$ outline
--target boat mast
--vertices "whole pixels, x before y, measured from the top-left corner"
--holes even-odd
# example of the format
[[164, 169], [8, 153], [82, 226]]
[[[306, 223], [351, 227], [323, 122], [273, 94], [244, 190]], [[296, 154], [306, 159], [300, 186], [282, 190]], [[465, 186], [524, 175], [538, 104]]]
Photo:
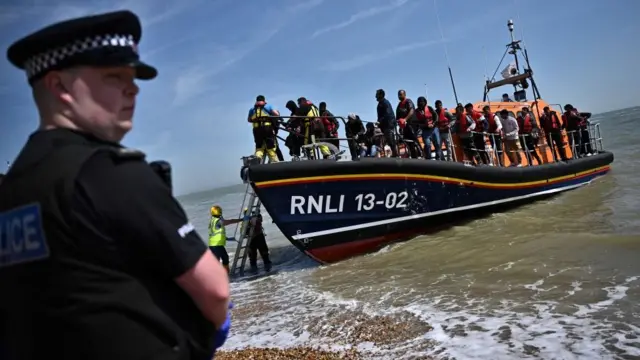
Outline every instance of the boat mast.
[[[520, 92], [520, 95], [524, 95], [524, 97], [518, 95], [518, 98], [525, 99], [526, 97], [526, 91], [529, 87], [529, 81], [530, 79], [534, 98], [533, 100], [536, 101], [541, 98], [536, 84], [533, 78], [533, 72], [529, 60], [527, 50], [522, 48], [520, 45], [521, 40], [516, 40], [513, 32], [514, 30], [514, 25], [513, 20], [509, 19], [507, 25], [510, 32], [511, 42], [506, 46], [507, 48], [498, 66], [491, 79], [494, 79], [496, 74], [499, 70], [506, 55], [509, 54], [513, 55], [515, 62], [515, 68], [516, 72], [509, 77], [502, 80], [496, 81], [487, 80], [485, 86], [483, 101], [487, 101], [488, 97], [488, 93], [491, 89], [506, 85], [512, 85], [514, 88], [514, 94]], [[525, 62], [522, 67], [522, 73], [520, 69], [521, 62], [518, 56], [518, 51], [522, 52]]]
[[438, 27], [441, 35], [441, 40], [443, 44], [445, 52], [445, 57], [447, 62], [449, 74], [456, 103], [457, 104], [459, 103], [456, 89], [454, 79], [452, 73], [450, 62], [448, 55], [448, 51], [441, 24], [438, 11], [437, 4], [437, 0], [434, 0], [434, 8], [436, 15]]

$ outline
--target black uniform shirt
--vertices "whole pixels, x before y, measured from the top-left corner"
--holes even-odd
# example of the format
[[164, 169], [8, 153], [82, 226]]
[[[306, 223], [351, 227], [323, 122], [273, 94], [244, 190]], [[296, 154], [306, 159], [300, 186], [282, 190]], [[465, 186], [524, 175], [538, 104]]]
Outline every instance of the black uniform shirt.
[[[148, 356], [165, 359], [171, 354], [190, 352], [191, 356], [210, 357], [212, 336], [215, 330], [212, 324], [205, 320], [191, 298], [173, 280], [193, 267], [207, 248], [188, 220], [184, 211], [173, 197], [170, 189], [140, 156], [119, 150], [115, 146], [69, 130], [52, 130], [34, 134], [8, 174], [0, 190], [0, 213], [24, 203], [39, 202], [42, 209], [44, 230], [50, 254], [46, 260], [0, 267], [0, 310], [7, 318], [9, 346], [18, 359], [60, 355], [67, 359], [136, 359]], [[52, 194], [33, 188], [37, 177], [43, 189], [54, 189]], [[74, 163], [81, 163], [80, 169], [74, 169]], [[58, 168], [51, 162], [58, 162], [59, 170], [45, 171]], [[34, 352], [27, 356], [29, 347]]]

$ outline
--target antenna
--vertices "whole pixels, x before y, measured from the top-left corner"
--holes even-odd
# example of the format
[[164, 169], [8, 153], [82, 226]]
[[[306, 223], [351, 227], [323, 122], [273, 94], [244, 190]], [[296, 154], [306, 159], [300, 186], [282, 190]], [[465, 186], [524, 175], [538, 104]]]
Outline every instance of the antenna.
[[456, 104], [459, 103], [455, 86], [455, 84], [452, 73], [450, 62], [448, 55], [448, 51], [443, 32], [439, 16], [437, 5], [437, 0], [434, 0], [434, 7], [436, 15], [438, 27], [441, 35], [441, 39], [444, 47], [445, 53], [445, 58], [447, 62], [448, 67], [448, 71], [449, 73]]

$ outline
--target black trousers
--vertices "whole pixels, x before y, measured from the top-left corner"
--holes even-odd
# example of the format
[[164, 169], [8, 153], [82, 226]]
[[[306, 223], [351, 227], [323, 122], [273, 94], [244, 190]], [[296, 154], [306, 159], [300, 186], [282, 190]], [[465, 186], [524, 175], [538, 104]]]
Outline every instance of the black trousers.
[[269, 254], [269, 249], [267, 245], [265, 236], [263, 232], [261, 231], [253, 237], [249, 246], [249, 259], [251, 267], [257, 267], [257, 253], [259, 252], [265, 266], [265, 267], [271, 265], [271, 262]]

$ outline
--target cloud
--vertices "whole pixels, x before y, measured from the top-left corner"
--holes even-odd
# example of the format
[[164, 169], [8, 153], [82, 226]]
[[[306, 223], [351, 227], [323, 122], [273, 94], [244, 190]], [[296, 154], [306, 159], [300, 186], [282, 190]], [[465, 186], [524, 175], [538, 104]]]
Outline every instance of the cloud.
[[351, 15], [349, 19], [343, 22], [336, 24], [317, 30], [312, 34], [311, 38], [314, 38], [322, 34], [333, 31], [345, 28], [357, 22], [374, 16], [382, 13], [394, 10], [406, 4], [409, 0], [393, 0], [391, 4], [386, 6], [373, 7], [366, 10], [361, 11]]
[[282, 9], [274, 11], [274, 17], [264, 13], [260, 18], [265, 19], [264, 23], [253, 24], [256, 30], [249, 36], [249, 40], [237, 46], [230, 45], [208, 44], [209, 51], [205, 50], [199, 59], [190, 59], [194, 64], [189, 66], [175, 81], [173, 106], [181, 106], [186, 104], [190, 99], [216, 88], [209, 80], [243, 59], [267, 43], [285, 27], [298, 13], [309, 10], [322, 4], [324, 0], [311, 0]]
[[367, 54], [346, 60], [331, 62], [323, 68], [324, 70], [338, 72], [351, 70], [399, 54], [442, 43], [442, 40], [432, 40], [429, 41], [399, 46], [386, 51]]

